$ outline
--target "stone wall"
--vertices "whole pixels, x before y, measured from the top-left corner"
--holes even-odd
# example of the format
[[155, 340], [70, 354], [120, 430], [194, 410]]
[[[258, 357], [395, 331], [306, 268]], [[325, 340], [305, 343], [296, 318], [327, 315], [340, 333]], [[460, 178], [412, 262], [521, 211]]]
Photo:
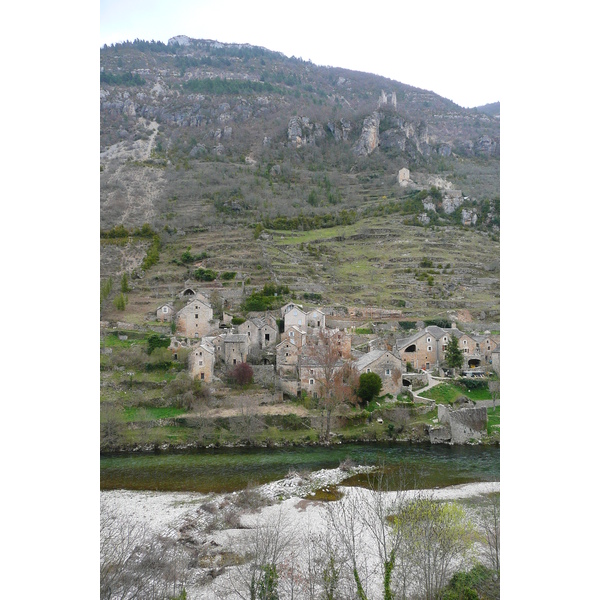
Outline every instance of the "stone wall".
[[275, 386], [276, 382], [276, 373], [274, 365], [252, 365], [253, 373], [254, 377], [253, 378], [254, 383], [267, 387]]
[[454, 410], [446, 405], [438, 404], [438, 417], [440, 424], [450, 429], [452, 443], [465, 443], [472, 439], [480, 439], [482, 435], [487, 431], [487, 409], [484, 407], [471, 407]]

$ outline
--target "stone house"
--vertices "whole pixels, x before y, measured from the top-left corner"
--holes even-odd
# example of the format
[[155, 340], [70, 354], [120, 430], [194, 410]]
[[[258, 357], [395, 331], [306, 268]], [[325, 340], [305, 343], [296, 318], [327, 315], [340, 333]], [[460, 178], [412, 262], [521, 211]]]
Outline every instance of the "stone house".
[[220, 344], [222, 348], [221, 358], [226, 365], [234, 366], [241, 362], [247, 362], [249, 346], [248, 341], [248, 336], [245, 334], [233, 334], [229, 333], [221, 337]]
[[472, 335], [476, 343], [474, 357], [480, 356], [482, 361], [487, 364], [492, 364], [492, 355], [499, 343], [491, 336], [490, 332], [486, 331], [483, 335]]
[[500, 344], [498, 343], [493, 351], [492, 350], [491, 359], [492, 369], [496, 372], [499, 377], [500, 375]]
[[289, 308], [283, 313], [284, 323], [284, 332], [288, 331], [291, 327], [296, 326], [303, 331], [306, 331], [307, 325], [307, 315], [300, 306], [290, 303], [285, 306]]
[[176, 311], [171, 303], [166, 303], [159, 307], [156, 311], [156, 317], [157, 321], [165, 322], [167, 321], [171, 322]]
[[[402, 362], [405, 367], [409, 364], [415, 369], [428, 369], [439, 366], [444, 359], [446, 350], [453, 330], [448, 330], [435, 326], [430, 326], [406, 338], [401, 338], [396, 340], [395, 349], [395, 354], [401, 358]], [[460, 334], [456, 337], [462, 337], [462, 331], [454, 330]]]
[[276, 370], [279, 377], [285, 379], [298, 379], [298, 363], [301, 350], [292, 340], [288, 339], [279, 343], [276, 347]]
[[351, 337], [339, 329], [335, 328], [336, 329], [327, 329], [317, 332], [312, 332], [305, 337], [304, 345], [308, 347], [313, 347], [325, 344], [335, 348], [340, 358], [349, 359], [351, 358]]
[[306, 343], [307, 333], [296, 326], [292, 326], [291, 328], [284, 332], [281, 336], [281, 340], [289, 340], [301, 349]]
[[176, 314], [176, 332], [189, 338], [200, 338], [206, 335], [212, 330], [218, 326], [218, 322], [213, 320], [213, 310], [209, 302], [202, 295], [198, 295]]
[[323, 331], [325, 328], [325, 314], [320, 310], [315, 308], [310, 310], [306, 312], [306, 321], [307, 327], [317, 329]]
[[[304, 352], [300, 354], [298, 361], [298, 374], [300, 385], [300, 389], [315, 398], [320, 396], [323, 392], [323, 382], [325, 378], [325, 370], [317, 358], [310, 353]], [[341, 358], [333, 368], [334, 375], [338, 370], [343, 368], [346, 363]]]
[[212, 381], [214, 375], [215, 355], [215, 348], [209, 343], [202, 342], [192, 347], [188, 359], [188, 365], [190, 374], [193, 378], [201, 380], [208, 383]]
[[277, 343], [278, 331], [277, 324], [273, 325], [273, 320], [266, 317], [255, 317], [248, 320], [238, 327], [238, 333], [242, 333], [247, 335], [248, 339], [249, 351], [256, 350], [260, 351], [269, 347], [275, 347]]
[[396, 354], [401, 358], [404, 365], [410, 363], [414, 369], [427, 369], [440, 367], [445, 359], [445, 355], [450, 339], [453, 335], [457, 338], [459, 348], [464, 356], [463, 367], [468, 368], [482, 367], [484, 363], [489, 364], [491, 360], [491, 355], [497, 343], [487, 332], [483, 336], [467, 334], [461, 331], [453, 323], [451, 328], [443, 328], [435, 326], [429, 326], [410, 337], [396, 340], [395, 349]]
[[360, 357], [355, 363], [355, 367], [359, 374], [374, 372], [379, 375], [382, 381], [382, 387], [381, 394], [391, 394], [395, 395], [400, 392], [402, 384], [402, 377], [403, 367], [402, 360], [391, 351], [375, 349]]

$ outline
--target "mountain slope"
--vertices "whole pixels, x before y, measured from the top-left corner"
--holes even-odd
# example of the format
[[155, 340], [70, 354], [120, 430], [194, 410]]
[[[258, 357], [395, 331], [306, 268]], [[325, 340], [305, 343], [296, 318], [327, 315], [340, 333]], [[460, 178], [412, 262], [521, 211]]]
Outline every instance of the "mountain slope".
[[[168, 300], [170, 287], [190, 276], [194, 270], [162, 262], [167, 255], [172, 261], [188, 247], [198, 251], [212, 248], [208, 266], [246, 272], [253, 286], [274, 278], [291, 286], [314, 286], [325, 299], [386, 304], [409, 298], [415, 313], [430, 313], [451, 304], [465, 282], [458, 275], [459, 265], [480, 264], [469, 276], [484, 279], [472, 311], [498, 313], [498, 269], [488, 278], [484, 266], [497, 263], [499, 220], [499, 120], [478, 109], [464, 109], [435, 94], [371, 74], [320, 66], [259, 47], [177, 37], [166, 44], [138, 40], [101, 49], [100, 119], [101, 123], [101, 226], [104, 231], [120, 224], [131, 230], [148, 222], [162, 237], [161, 260], [144, 277], [157, 277], [155, 295]], [[431, 228], [448, 230], [443, 239], [463, 239], [450, 254], [439, 252], [439, 264], [452, 264], [455, 273], [433, 274], [433, 286], [414, 279], [426, 245], [409, 242], [404, 256], [413, 276], [386, 277], [399, 246], [380, 243], [381, 255], [364, 259], [378, 263], [385, 277], [352, 283], [352, 274], [336, 266], [365, 255], [383, 239], [417, 239], [416, 234], [432, 239]], [[318, 269], [306, 245], [313, 242], [274, 243], [278, 235], [288, 239], [288, 231], [324, 229], [338, 233], [320, 241], [330, 274]], [[131, 259], [122, 245], [120, 255], [112, 244], [103, 248], [102, 277], [140, 270], [139, 244]], [[236, 239], [245, 228], [246, 257], [233, 264], [227, 239]], [[352, 227], [363, 232], [348, 246], [343, 236], [354, 235]], [[407, 181], [399, 183], [399, 170], [408, 168]], [[398, 293], [385, 291], [400, 285], [407, 289]], [[466, 306], [471, 300], [455, 300]]]

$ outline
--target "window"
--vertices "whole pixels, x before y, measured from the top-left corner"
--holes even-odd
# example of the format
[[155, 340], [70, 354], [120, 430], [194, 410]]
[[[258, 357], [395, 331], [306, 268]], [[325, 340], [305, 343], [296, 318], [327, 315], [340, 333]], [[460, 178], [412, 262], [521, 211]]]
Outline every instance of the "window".
[[266, 333], [265, 336], [265, 341], [268, 341], [266, 342], [270, 341], [270, 334]]
[[294, 310], [293, 313], [294, 316], [297, 316], [298, 315], [298, 311], [296, 310]]
[[200, 375], [200, 379], [203, 380], [204, 380], [205, 376], [206, 375], [202, 372]]
[[252, 336], [251, 335], [251, 333], [249, 330], [247, 333], [248, 337]]
[[199, 317], [198, 313], [196, 313], [195, 316], [196, 319], [200, 318]]
[[237, 361], [234, 357], [233, 361], [233, 365], [236, 365], [237, 363]]
[[463, 340], [463, 345], [467, 345], [467, 340]]
[[429, 336], [427, 339], [428, 344], [429, 343], [431, 343], [431, 339]]
[[162, 309], [163, 314], [164, 313], [167, 313], [168, 311], [168, 307], [164, 306]]
[[447, 342], [448, 341], [446, 335], [443, 339], [444, 342]]
[[314, 373], [314, 369], [310, 369], [310, 374], [313, 375]]
[[370, 373], [371, 371], [371, 369], [369, 368], [367, 368], [367, 373]]
[[289, 357], [290, 355], [287, 351], [285, 354], [286, 357]]
[[310, 378], [312, 379], [309, 379], [309, 385], [313, 385], [314, 383], [314, 379]]
[[176, 352], [173, 356], [174, 360], [177, 360], [177, 354]]
[[428, 346], [427, 349], [427, 351], [432, 351], [432, 346]]
[[386, 369], [385, 371], [385, 375], [387, 376], [391, 375], [391, 369]]
[[199, 366], [203, 366], [203, 360], [199, 360], [198, 364]]

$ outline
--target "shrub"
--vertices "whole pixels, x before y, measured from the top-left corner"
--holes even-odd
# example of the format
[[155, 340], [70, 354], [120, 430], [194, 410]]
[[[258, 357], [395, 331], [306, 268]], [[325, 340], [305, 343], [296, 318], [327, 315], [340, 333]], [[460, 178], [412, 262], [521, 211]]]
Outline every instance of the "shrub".
[[359, 378], [359, 387], [357, 391], [358, 397], [365, 403], [370, 402], [374, 397], [378, 395], [382, 387], [382, 381], [380, 376], [377, 373], [371, 372], [361, 374]]
[[246, 320], [245, 318], [241, 317], [234, 316], [232, 319], [232, 324], [235, 325], [239, 325], [243, 324]]
[[128, 304], [128, 300], [126, 296], [122, 293], [121, 293], [114, 299], [113, 303], [116, 309], [124, 312], [127, 302]]
[[217, 278], [218, 274], [214, 271], [209, 269], [198, 268], [200, 269], [195, 270], [193, 275], [197, 280], [202, 281], [213, 281]]
[[253, 377], [253, 370], [251, 366], [245, 362], [236, 364], [230, 372], [229, 371], [228, 377], [232, 382], [240, 386], [244, 386], [252, 383]]
[[153, 351], [158, 348], [168, 348], [170, 344], [170, 339], [166, 336], [158, 334], [151, 334], [148, 338], [147, 342], [148, 346], [148, 354], [152, 354]]
[[221, 278], [224, 280], [230, 280], [234, 279], [237, 273], [236, 272], [232, 272], [226, 271], [221, 274]]

